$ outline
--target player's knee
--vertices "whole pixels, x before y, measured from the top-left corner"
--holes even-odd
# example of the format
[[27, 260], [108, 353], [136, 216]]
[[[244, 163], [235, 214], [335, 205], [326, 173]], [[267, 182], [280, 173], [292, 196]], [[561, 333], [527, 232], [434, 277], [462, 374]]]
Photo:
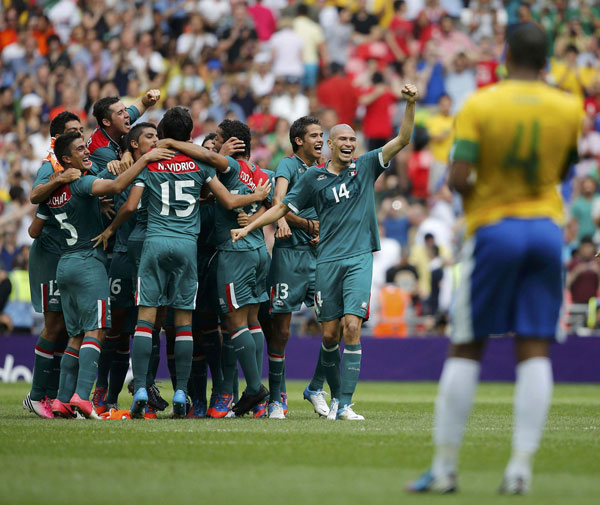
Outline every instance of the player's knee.
[[360, 330], [361, 326], [359, 320], [355, 318], [349, 318], [347, 317], [344, 324], [344, 336], [346, 340], [350, 339], [354, 340], [360, 337]]

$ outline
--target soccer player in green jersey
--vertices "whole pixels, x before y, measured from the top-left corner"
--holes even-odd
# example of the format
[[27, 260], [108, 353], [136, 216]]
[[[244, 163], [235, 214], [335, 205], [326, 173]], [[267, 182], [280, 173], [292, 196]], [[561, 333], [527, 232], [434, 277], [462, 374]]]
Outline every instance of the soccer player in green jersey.
[[28, 232], [34, 238], [29, 257], [29, 275], [32, 304], [35, 311], [44, 314], [44, 327], [36, 343], [32, 384], [31, 390], [23, 401], [23, 407], [43, 418], [52, 418], [51, 401], [56, 398], [61, 359], [68, 339], [63, 316], [60, 294], [56, 280], [56, 269], [60, 256], [59, 228], [57, 221], [46, 219], [49, 212], [44, 202], [59, 187], [78, 179], [82, 173], [76, 169], [65, 171], [56, 159], [53, 149], [56, 138], [65, 133], [74, 132], [83, 132], [83, 127], [78, 116], [70, 112], [66, 111], [56, 116], [50, 125], [51, 143], [50, 149], [36, 176], [31, 196], [32, 203], [39, 203], [41, 208], [36, 214]]
[[[326, 348], [334, 348], [339, 334], [340, 320], [344, 315], [343, 335], [345, 346], [341, 366], [341, 387], [333, 392], [328, 419], [363, 420], [363, 416], [353, 412], [351, 400], [359, 377], [361, 358], [360, 327], [368, 312], [372, 273], [372, 252], [380, 249], [373, 188], [376, 180], [388, 166], [393, 157], [409, 143], [413, 129], [415, 108], [418, 93], [415, 86], [408, 84], [401, 91], [407, 105], [399, 135], [380, 148], [353, 159], [356, 143], [356, 135], [350, 126], [341, 124], [332, 128], [328, 142], [331, 152], [331, 160], [324, 165], [310, 168], [298, 184], [284, 199], [247, 227], [230, 231], [234, 242], [239, 241], [258, 228], [274, 222], [284, 216], [291, 210], [296, 213], [307, 207], [314, 207], [319, 218], [319, 245], [317, 249], [316, 290], [315, 296], [317, 316], [323, 327], [323, 342]], [[338, 371], [339, 352], [331, 352], [328, 358], [327, 378]]]
[[[284, 407], [280, 401], [285, 372], [285, 349], [289, 336], [291, 318], [292, 312], [298, 311], [303, 303], [308, 307], [313, 306], [315, 291], [316, 249], [318, 242], [319, 225], [316, 211], [311, 207], [302, 210], [298, 215], [290, 212], [284, 217], [278, 220], [268, 285], [271, 297], [270, 304], [272, 323], [267, 333], [269, 368], [269, 388], [271, 396], [269, 407], [269, 418], [285, 419]], [[276, 183], [273, 201], [276, 205], [297, 185], [308, 170], [312, 166], [320, 159], [323, 142], [323, 131], [318, 119], [310, 116], [305, 116], [296, 120], [291, 126], [289, 135], [294, 155], [284, 158], [279, 164], [276, 170]], [[322, 390], [325, 374], [319, 358], [315, 374], [304, 392], [304, 398], [311, 402], [316, 412], [324, 417], [330, 412]], [[320, 354], [326, 351], [321, 349]]]
[[83, 175], [78, 179], [57, 189], [48, 201], [48, 208], [60, 225], [62, 254], [57, 267], [57, 281], [61, 292], [65, 321], [70, 340], [61, 363], [61, 376], [57, 400], [53, 401], [52, 411], [61, 416], [69, 416], [73, 412], [64, 404], [69, 403], [70, 408], [79, 412], [86, 417], [97, 417], [89, 398], [96, 374], [99, 356], [106, 328], [110, 328], [110, 301], [104, 254], [93, 247], [91, 238], [98, 234], [102, 226], [98, 196], [121, 193], [150, 161], [166, 159], [172, 154], [166, 150], [155, 150], [113, 181], [87, 174], [91, 164], [89, 152], [80, 133], [68, 133], [58, 138], [55, 145], [55, 155], [64, 168], [77, 168]]

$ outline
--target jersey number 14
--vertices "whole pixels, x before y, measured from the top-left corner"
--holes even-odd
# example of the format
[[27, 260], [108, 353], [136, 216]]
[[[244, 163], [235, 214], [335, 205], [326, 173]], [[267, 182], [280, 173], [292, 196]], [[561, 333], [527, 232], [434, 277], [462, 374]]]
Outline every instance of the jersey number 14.
[[[189, 188], [194, 187], [195, 183], [193, 180], [178, 180], [174, 182], [174, 201], [185, 202], [189, 203], [187, 207], [183, 209], [175, 209], [175, 214], [179, 217], [186, 217], [192, 214], [196, 204], [196, 200], [193, 195], [183, 192], [183, 188]], [[166, 181], [160, 184], [161, 192], [161, 199], [162, 205], [160, 214], [162, 215], [169, 216], [171, 204], [174, 202], [170, 198], [170, 192], [169, 181]]]
[[350, 195], [349, 191], [346, 187], [345, 183], [342, 183], [339, 188], [339, 190], [334, 186], [332, 189], [333, 193], [336, 203], [339, 203], [341, 199], [345, 197], [347, 199], [349, 199]]

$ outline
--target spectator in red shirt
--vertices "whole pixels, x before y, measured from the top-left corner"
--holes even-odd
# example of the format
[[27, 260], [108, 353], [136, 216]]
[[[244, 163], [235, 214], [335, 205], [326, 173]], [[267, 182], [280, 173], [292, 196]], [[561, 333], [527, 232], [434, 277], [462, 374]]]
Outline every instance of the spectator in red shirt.
[[591, 237], [587, 236], [582, 238], [576, 257], [569, 263], [566, 284], [571, 293], [573, 303], [580, 304], [587, 304], [590, 298], [596, 297], [600, 284], [600, 266], [598, 262], [595, 258], [595, 246]]
[[394, 3], [394, 15], [388, 28], [386, 35], [386, 41], [397, 61], [402, 61], [411, 54], [410, 45], [413, 39], [413, 25], [412, 21], [406, 18], [406, 2], [402, 0], [396, 0]]
[[268, 41], [276, 30], [277, 26], [277, 21], [271, 9], [262, 5], [262, 0], [256, 0], [255, 4], [248, 7], [248, 11], [253, 19], [258, 38], [262, 42]]
[[387, 42], [385, 40], [385, 30], [379, 26], [374, 26], [371, 30], [368, 41], [359, 45], [356, 50], [356, 56], [364, 61], [372, 59], [377, 61], [379, 70], [383, 70], [391, 63], [395, 61], [395, 57]]
[[430, 171], [434, 160], [433, 156], [428, 147], [429, 140], [429, 136], [425, 128], [420, 127], [416, 127], [414, 133], [414, 140], [413, 151], [409, 156], [407, 164], [408, 177], [411, 183], [411, 195], [415, 198], [424, 200], [428, 198], [429, 194], [428, 188]]
[[497, 71], [498, 63], [494, 56], [491, 40], [486, 38], [481, 40], [479, 44], [479, 58], [475, 66], [476, 74], [476, 83], [478, 88], [480, 88], [494, 83], [498, 81]]
[[331, 66], [331, 75], [320, 83], [317, 87], [317, 97], [320, 103], [324, 106], [332, 108], [336, 111], [340, 122], [344, 124], [353, 125], [356, 116], [356, 112], [358, 104], [358, 93], [355, 87], [351, 83], [350, 78], [345, 75], [344, 70], [341, 65], [334, 63]]
[[0, 32], [0, 52], [7, 46], [18, 41], [17, 35], [18, 27], [18, 11], [14, 7], [8, 9], [5, 14], [5, 25], [1, 27]]

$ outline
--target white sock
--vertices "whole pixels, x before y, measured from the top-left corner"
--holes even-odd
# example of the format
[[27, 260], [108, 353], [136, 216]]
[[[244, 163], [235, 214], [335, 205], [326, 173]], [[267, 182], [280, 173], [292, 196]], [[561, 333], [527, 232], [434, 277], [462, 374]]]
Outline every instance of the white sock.
[[434, 425], [434, 441], [436, 448], [432, 465], [432, 473], [436, 476], [452, 474], [456, 473], [459, 448], [462, 442], [465, 427], [474, 399], [480, 371], [480, 363], [474, 360], [453, 357], [446, 360], [440, 380], [435, 404]]
[[519, 363], [516, 368], [516, 383], [514, 401], [514, 423], [511, 459], [506, 469], [506, 473], [530, 474], [533, 456], [538, 449], [543, 429], [550, 406], [553, 388], [552, 369], [550, 359], [546, 357], [535, 357]]

